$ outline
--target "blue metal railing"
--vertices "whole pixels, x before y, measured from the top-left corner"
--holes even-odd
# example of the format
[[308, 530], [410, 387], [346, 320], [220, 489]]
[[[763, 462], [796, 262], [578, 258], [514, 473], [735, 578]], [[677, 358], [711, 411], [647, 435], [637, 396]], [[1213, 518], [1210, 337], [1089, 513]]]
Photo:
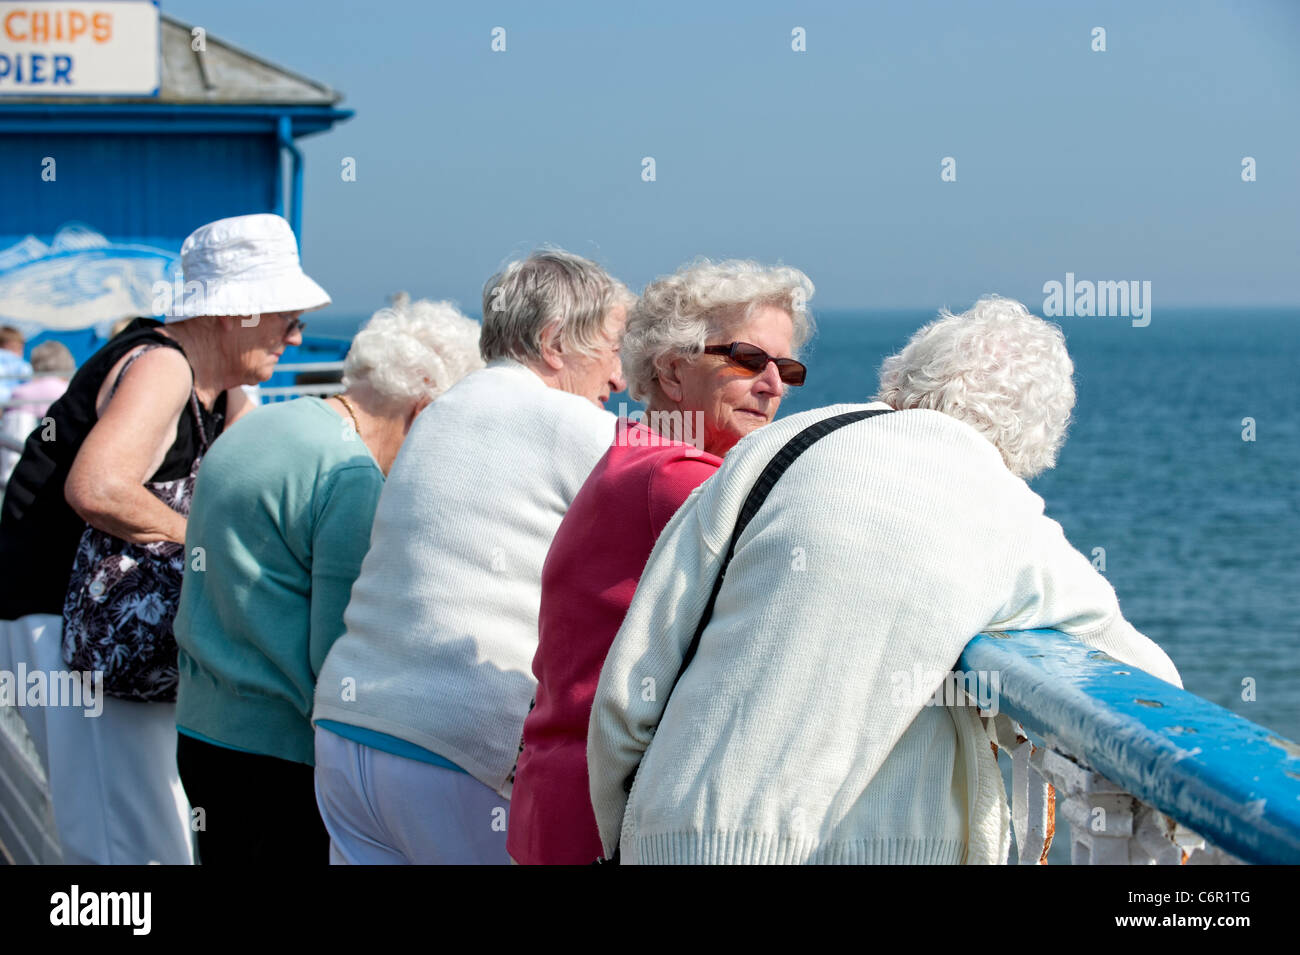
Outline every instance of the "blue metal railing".
[[1146, 803], [1244, 861], [1263, 864], [1300, 864], [1300, 745], [1219, 706], [1162, 681], [1058, 631], [1039, 630], [977, 636], [966, 647], [957, 665], [978, 687], [982, 700], [995, 691], [999, 710], [1045, 740], [1049, 746], [1076, 759]]

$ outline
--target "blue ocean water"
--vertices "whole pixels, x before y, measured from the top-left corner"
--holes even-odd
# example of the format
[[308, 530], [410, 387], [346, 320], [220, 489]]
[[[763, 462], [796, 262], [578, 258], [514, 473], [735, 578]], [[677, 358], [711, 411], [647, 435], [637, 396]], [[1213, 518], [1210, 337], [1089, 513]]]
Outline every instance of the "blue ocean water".
[[[1076, 368], [1077, 406], [1057, 467], [1031, 482], [1072, 543], [1090, 558], [1103, 547], [1106, 571], [1128, 620], [1171, 654], [1188, 690], [1296, 740], [1300, 731], [1300, 309], [1278, 310], [1155, 310], [1149, 326], [1137, 329], [1125, 318], [1058, 318]], [[880, 364], [936, 313], [924, 310], [818, 312], [816, 335], [803, 354], [810, 369], [808, 383], [786, 397], [781, 416], [829, 404], [870, 400]], [[312, 321], [312, 333], [351, 336], [362, 320], [325, 313]], [[1254, 441], [1242, 440], [1247, 417], [1254, 420]], [[625, 394], [608, 403], [615, 410]]]
[[[1300, 309], [1284, 310], [1156, 310], [1149, 326], [1137, 329], [1125, 318], [1059, 318], [1076, 370], [1077, 401], [1074, 418], [1056, 467], [1030, 483], [1071, 542], [1091, 559], [1104, 548], [1105, 574], [1117, 591], [1125, 617], [1172, 656], [1188, 690], [1294, 739], [1300, 737]], [[821, 314], [815, 346], [809, 350], [810, 384], [783, 404], [785, 413], [872, 395], [880, 362], [904, 344], [912, 331], [935, 316], [930, 312]], [[1243, 440], [1247, 417], [1254, 421], [1254, 441]]]

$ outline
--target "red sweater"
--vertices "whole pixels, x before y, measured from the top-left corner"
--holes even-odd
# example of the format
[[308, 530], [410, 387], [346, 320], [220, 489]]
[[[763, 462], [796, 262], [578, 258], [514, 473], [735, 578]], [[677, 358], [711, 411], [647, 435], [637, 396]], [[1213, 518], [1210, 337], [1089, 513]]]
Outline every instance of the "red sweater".
[[523, 745], [512, 790], [507, 850], [519, 864], [590, 864], [603, 854], [590, 798], [586, 758], [587, 730], [593, 700], [603, 663], [631, 602], [638, 581], [659, 534], [692, 490], [710, 477], [723, 462], [718, 457], [663, 438], [642, 425], [620, 422], [619, 435], [578, 493], [554, 537], [543, 568], [538, 647], [532, 666], [537, 680], [536, 701], [524, 724]]

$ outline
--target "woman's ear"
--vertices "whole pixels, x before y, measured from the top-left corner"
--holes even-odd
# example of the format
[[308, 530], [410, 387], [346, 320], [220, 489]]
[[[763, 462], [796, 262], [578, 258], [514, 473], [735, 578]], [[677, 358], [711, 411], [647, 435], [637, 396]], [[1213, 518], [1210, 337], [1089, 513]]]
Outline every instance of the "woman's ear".
[[679, 356], [675, 356], [664, 361], [656, 362], [659, 388], [667, 399], [674, 402], [681, 402], [684, 392], [680, 376], [681, 364], [688, 360]]
[[540, 338], [540, 349], [543, 360], [550, 369], [557, 372], [562, 370], [565, 365], [564, 357], [560, 339], [560, 322], [552, 322], [543, 329]]

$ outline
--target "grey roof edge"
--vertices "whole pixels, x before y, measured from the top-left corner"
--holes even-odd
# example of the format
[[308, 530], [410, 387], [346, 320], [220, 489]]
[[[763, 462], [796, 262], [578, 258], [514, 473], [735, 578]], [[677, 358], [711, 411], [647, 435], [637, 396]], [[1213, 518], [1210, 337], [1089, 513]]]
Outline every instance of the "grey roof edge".
[[[282, 91], [281, 95], [261, 95], [233, 86], [223, 96], [199, 94], [192, 89], [193, 81], [187, 76], [169, 74], [167, 67], [168, 47], [183, 42], [187, 52], [195, 26], [160, 12], [160, 87], [156, 96], [114, 96], [110, 95], [54, 96], [0, 96], [0, 110], [7, 104], [40, 104], [54, 106], [80, 106], [104, 104], [157, 105], [218, 105], [285, 106], [334, 108], [343, 100], [344, 94], [328, 85], [251, 53], [204, 30], [209, 53], [215, 48], [230, 58], [244, 61], [284, 79], [287, 87], [296, 86], [300, 89]], [[194, 74], [203, 76], [195, 58]]]
[[[343, 93], [326, 84], [284, 67], [209, 34], [206, 41], [223, 47], [235, 54], [295, 80], [318, 89], [327, 100], [323, 105], [337, 105], [344, 97]], [[189, 24], [167, 14], [161, 14], [162, 24], [181, 28], [187, 35], [192, 36], [192, 31], [198, 24]]]

